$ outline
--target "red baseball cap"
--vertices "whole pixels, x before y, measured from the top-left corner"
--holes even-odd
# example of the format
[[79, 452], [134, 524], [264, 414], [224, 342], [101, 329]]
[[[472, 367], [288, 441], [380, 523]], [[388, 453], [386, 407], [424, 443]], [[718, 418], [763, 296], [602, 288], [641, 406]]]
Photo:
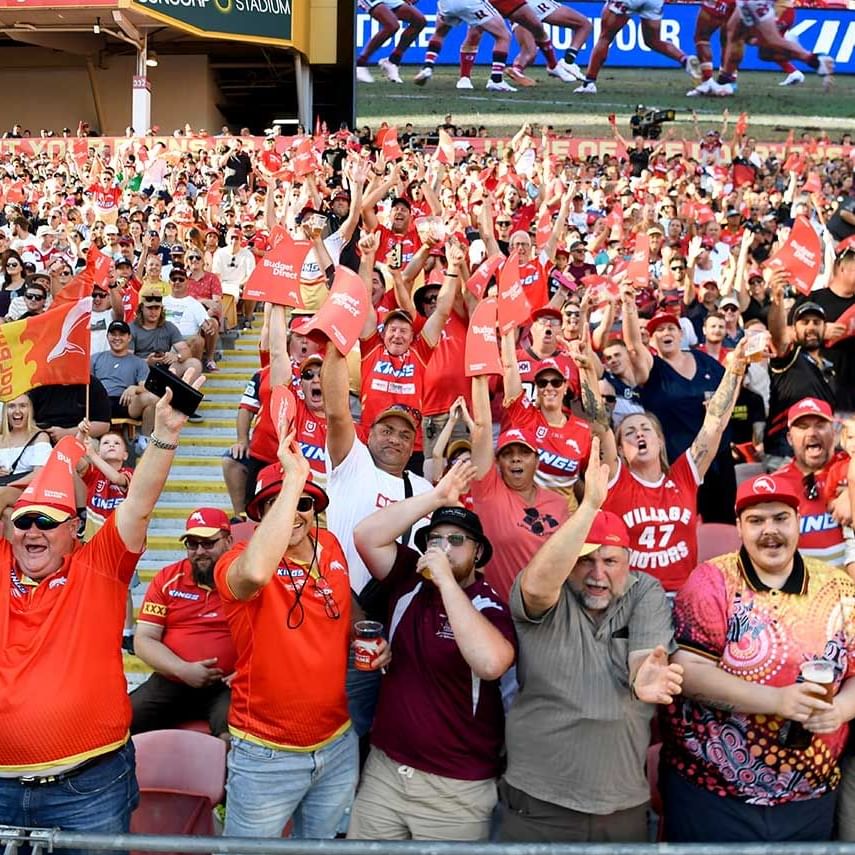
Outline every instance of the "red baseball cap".
[[622, 519], [612, 512], [598, 510], [584, 543], [579, 552], [580, 557], [590, 554], [602, 546], [615, 546], [630, 549], [630, 540], [628, 531]]
[[531, 315], [531, 320], [533, 321], [543, 317], [550, 317], [561, 321], [563, 320], [562, 315], [560, 310], [549, 306], [544, 306], [535, 310]]
[[535, 373], [535, 377], [548, 370], [556, 371], [565, 381], [569, 378], [569, 373], [566, 365], [562, 367], [553, 357], [547, 357], [541, 361]]
[[[284, 478], [281, 464], [277, 462], [264, 467], [259, 473], [256, 482], [255, 492], [251, 500], [247, 503], [246, 512], [248, 517], [256, 522], [261, 520], [261, 508], [268, 499], [276, 496], [281, 490]], [[315, 513], [320, 513], [328, 506], [329, 500], [325, 491], [312, 481], [312, 473], [310, 472], [304, 487], [303, 492], [313, 497], [315, 501]]]
[[825, 401], [810, 397], [802, 399], [790, 407], [788, 411], [787, 418], [788, 427], [792, 426], [795, 421], [804, 416], [815, 416], [830, 422], [834, 420], [833, 413], [830, 405]]
[[647, 325], [648, 332], [652, 334], [661, 326], [668, 324], [673, 324], [680, 328], [679, 317], [672, 313], [665, 311], [656, 312], [653, 317], [648, 320]]
[[841, 241], [835, 248], [835, 254], [838, 256], [849, 250], [855, 250], [855, 235], [850, 235], [850, 236]]
[[505, 431], [499, 436], [496, 448], [496, 455], [506, 447], [513, 444], [518, 444], [526, 447], [537, 454], [537, 447], [536, 440], [532, 431], [526, 429], [516, 428], [512, 428]]
[[738, 516], [745, 508], [758, 504], [772, 502], [782, 502], [799, 511], [800, 496], [791, 482], [773, 474], [771, 475], [762, 475], [743, 482], [739, 485], [736, 496], [735, 511]]
[[222, 532], [230, 533], [231, 529], [229, 519], [225, 512], [217, 508], [203, 507], [193, 511], [187, 519], [185, 530], [180, 536], [181, 540], [189, 536], [205, 538], [211, 538]]

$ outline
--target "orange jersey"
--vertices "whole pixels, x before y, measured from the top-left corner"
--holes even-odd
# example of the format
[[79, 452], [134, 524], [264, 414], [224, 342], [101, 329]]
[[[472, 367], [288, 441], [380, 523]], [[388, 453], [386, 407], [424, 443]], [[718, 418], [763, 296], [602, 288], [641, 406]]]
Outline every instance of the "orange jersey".
[[235, 677], [231, 685], [230, 730], [235, 735], [276, 749], [313, 751], [341, 735], [349, 726], [345, 679], [351, 631], [350, 587], [346, 559], [337, 538], [327, 530], [319, 529], [317, 557], [319, 572], [283, 558], [271, 581], [249, 601], [238, 601], [227, 584], [228, 569], [248, 545], [240, 542], [218, 560], [214, 575], [238, 655]]
[[22, 774], [76, 764], [119, 747], [127, 740], [131, 714], [120, 646], [128, 585], [140, 554], [128, 552], [116, 529], [114, 516], [109, 518], [95, 537], [66, 558], [61, 568], [36, 586], [20, 576], [14, 568], [11, 543], [0, 539], [0, 772]]

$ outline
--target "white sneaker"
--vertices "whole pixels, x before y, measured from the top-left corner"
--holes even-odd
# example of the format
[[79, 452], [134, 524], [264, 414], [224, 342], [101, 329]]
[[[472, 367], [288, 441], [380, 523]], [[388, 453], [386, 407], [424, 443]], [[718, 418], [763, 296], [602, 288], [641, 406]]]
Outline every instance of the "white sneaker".
[[596, 83], [592, 81], [582, 84], [574, 90], [574, 94], [597, 94], [597, 90]]
[[709, 78], [704, 80], [697, 86], [693, 89], [688, 91], [686, 94], [687, 97], [698, 97], [712, 95], [711, 86], [714, 82], [714, 78]]
[[562, 59], [552, 68], [548, 70], [548, 74], [558, 78], [563, 82], [567, 83], [574, 82], [578, 79], [569, 69], [569, 67]]
[[777, 84], [782, 87], [787, 86], [793, 86], [802, 84], [805, 80], [804, 74], [799, 70], [794, 70], [783, 80]]
[[735, 95], [736, 88], [733, 83], [720, 84], [714, 81], [710, 87], [710, 94], [719, 97], [727, 97]]
[[143, 454], [147, 447], [149, 443], [149, 437], [139, 434], [135, 441], [135, 449], [138, 455]]
[[821, 55], [818, 57], [819, 65], [816, 72], [821, 76], [830, 76], [834, 74], [835, 64], [833, 58], [827, 55]]
[[516, 88], [509, 85], [506, 81], [502, 80], [497, 82], [489, 79], [486, 84], [486, 89], [490, 91], [511, 92], [517, 92]]
[[521, 69], [514, 66], [506, 66], [504, 70], [504, 74], [520, 87], [532, 87], [537, 85], [537, 82], [533, 79], [525, 75], [525, 74]]
[[403, 84], [403, 80], [401, 79], [398, 66], [388, 59], [385, 58], [378, 61], [378, 66], [384, 73], [386, 77], [390, 82], [398, 84]]
[[702, 75], [699, 58], [694, 55], [688, 55], [686, 61], [685, 70], [694, 80], [702, 80]]
[[374, 79], [368, 68], [363, 66], [356, 66], [356, 76], [358, 81], [364, 83], [374, 83]]
[[468, 77], [460, 77], [456, 84], [456, 89], [461, 90], [471, 90], [474, 88], [471, 79]]
[[433, 77], [433, 71], [431, 67], [427, 66], [418, 71], [413, 80], [416, 85], [423, 86]]
[[580, 81], [584, 81], [585, 76], [576, 62], [569, 63], [563, 59], [558, 62], [558, 66], [560, 67], [574, 79]]

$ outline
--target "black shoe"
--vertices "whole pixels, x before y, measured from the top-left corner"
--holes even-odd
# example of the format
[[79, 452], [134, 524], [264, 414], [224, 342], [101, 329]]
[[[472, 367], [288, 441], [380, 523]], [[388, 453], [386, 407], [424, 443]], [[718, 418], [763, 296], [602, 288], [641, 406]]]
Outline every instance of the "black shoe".
[[133, 655], [135, 654], [134, 643], [134, 634], [130, 635], [123, 635], [122, 642], [121, 646], [123, 651], [129, 654]]

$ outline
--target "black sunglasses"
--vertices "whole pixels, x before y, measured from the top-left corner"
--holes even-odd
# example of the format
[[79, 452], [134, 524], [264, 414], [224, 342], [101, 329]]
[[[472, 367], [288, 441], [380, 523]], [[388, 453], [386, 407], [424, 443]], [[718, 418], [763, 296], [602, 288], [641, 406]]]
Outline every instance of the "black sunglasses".
[[297, 511], [305, 513], [311, 510], [315, 507], [315, 499], [311, 496], [304, 495], [300, 497], [297, 503]]
[[48, 531], [56, 529], [62, 523], [42, 514], [25, 514], [15, 519], [13, 522], [14, 527], [19, 530], [24, 531], [30, 530], [34, 524], [39, 531]]
[[302, 380], [310, 381], [320, 376], [320, 369], [315, 370], [307, 369], [302, 371], [300, 375]]
[[175, 283], [181, 283], [186, 282], [186, 277], [175, 276], [170, 278], [170, 282]]
[[186, 258], [189, 261], [202, 260], [202, 256], [198, 255], [187, 255]]
[[557, 389], [561, 387], [565, 382], [563, 378], [551, 377], [553, 378], [538, 378], [534, 381], [538, 389], [544, 389], [550, 386]]
[[92, 296], [92, 297], [97, 299], [99, 298], [103, 298], [108, 296], [107, 292], [99, 291], [93, 291]]
[[686, 267], [682, 265], [672, 265], [670, 269], [673, 271], [682, 271], [686, 270]]
[[158, 305], [158, 306], [162, 304], [162, 298], [158, 297], [146, 297], [143, 299], [144, 305]]
[[38, 293], [26, 293], [24, 298], [31, 300], [42, 300], [46, 299], [45, 295]]

